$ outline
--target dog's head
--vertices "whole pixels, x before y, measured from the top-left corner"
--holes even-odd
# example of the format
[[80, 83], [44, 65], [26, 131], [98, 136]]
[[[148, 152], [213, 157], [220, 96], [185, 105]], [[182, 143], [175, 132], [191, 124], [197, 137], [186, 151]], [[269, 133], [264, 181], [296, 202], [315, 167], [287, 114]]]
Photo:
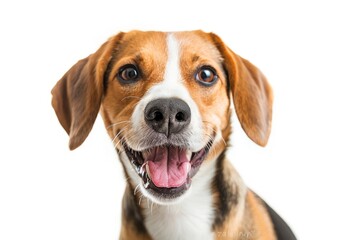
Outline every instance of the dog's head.
[[202, 165], [210, 164], [225, 150], [230, 132], [230, 99], [232, 98], [237, 115], [242, 127], [251, 140], [262, 146], [266, 144], [269, 136], [271, 124], [272, 93], [270, 87], [262, 73], [253, 65], [230, 50], [216, 34], [199, 31], [166, 33], [133, 31], [128, 33], [120, 33], [107, 41], [93, 54], [74, 65], [52, 89], [53, 98], [52, 103], [59, 121], [70, 137], [70, 149], [76, 149], [87, 137], [100, 110], [107, 130], [119, 153], [126, 172], [134, 186], [139, 185], [144, 193], [154, 201], [162, 203], [174, 201], [184, 194], [190, 188], [192, 179]]

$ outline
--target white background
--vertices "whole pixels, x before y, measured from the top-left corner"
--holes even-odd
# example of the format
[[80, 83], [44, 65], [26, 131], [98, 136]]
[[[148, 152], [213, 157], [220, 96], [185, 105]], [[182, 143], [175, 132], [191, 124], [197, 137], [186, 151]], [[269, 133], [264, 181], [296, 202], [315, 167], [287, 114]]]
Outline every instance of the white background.
[[56, 82], [76, 61], [92, 53], [112, 34], [133, 29], [166, 31], [200, 29], [217, 33], [235, 52], [251, 61], [263, 71], [273, 86], [275, 96], [272, 135], [266, 148], [258, 147], [245, 136], [235, 118], [230, 158], [248, 185], [266, 200], [291, 226], [299, 239], [355, 239], [359, 237], [360, 195], [359, 191], [360, 81], [360, 8], [356, 2], [344, 0], [334, 1], [173, 1], [56, 1], [1, 1], [0, 6], [0, 177], [0, 240], [18, 239], [77, 239], [117, 239], [120, 227], [120, 207], [124, 181], [121, 166], [99, 117], [86, 142], [75, 151], [69, 152], [67, 135], [58, 122], [50, 104], [51, 99], [50, 90]]

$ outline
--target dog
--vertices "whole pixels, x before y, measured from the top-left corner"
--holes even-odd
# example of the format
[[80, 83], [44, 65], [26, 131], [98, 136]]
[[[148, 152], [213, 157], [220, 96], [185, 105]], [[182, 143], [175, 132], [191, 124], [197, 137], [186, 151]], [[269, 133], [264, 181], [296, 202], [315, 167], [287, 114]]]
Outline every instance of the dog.
[[242, 129], [252, 141], [261, 146], [266, 146], [271, 128], [273, 95], [270, 85], [260, 70], [247, 60], [237, 55], [215, 34], [198, 30], [185, 32], [148, 32], [138, 31], [122, 32], [110, 38], [94, 53], [76, 63], [57, 83], [52, 90], [52, 105], [60, 123], [69, 136], [69, 147], [72, 151], [82, 144], [91, 130], [98, 113], [101, 113], [107, 132], [114, 144], [125, 173], [127, 183], [122, 202], [122, 220], [120, 240], [216, 239], [273, 240], [289, 240], [296, 239], [290, 228], [263, 200], [247, 187], [226, 156], [226, 152], [231, 132], [231, 100]]

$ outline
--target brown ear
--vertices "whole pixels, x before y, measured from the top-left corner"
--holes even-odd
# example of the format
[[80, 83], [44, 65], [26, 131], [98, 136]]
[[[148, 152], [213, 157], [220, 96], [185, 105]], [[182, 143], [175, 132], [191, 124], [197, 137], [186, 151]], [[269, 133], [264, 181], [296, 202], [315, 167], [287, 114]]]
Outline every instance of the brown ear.
[[52, 105], [61, 124], [70, 137], [69, 144], [69, 148], [72, 150], [76, 148], [82, 144], [90, 132], [98, 114], [103, 94], [103, 79], [106, 68], [112, 56], [113, 49], [120, 39], [123, 34], [119, 34], [105, 43], [93, 54], [75, 64], [57, 83], [54, 87], [51, 92], [53, 96], [52, 101]]
[[248, 61], [240, 57], [227, 47], [217, 35], [211, 34], [212, 38], [224, 59], [224, 66], [227, 72], [236, 113], [243, 129], [250, 139], [251, 139], [260, 146], [266, 146], [270, 134], [272, 117], [272, 105], [273, 97], [271, 88], [265, 77], [258, 68]]

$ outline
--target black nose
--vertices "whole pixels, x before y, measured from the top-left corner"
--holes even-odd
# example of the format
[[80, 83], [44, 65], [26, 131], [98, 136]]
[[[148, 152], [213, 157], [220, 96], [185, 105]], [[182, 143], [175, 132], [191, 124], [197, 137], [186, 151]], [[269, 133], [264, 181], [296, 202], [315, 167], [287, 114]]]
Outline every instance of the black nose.
[[190, 108], [187, 103], [182, 100], [175, 98], [164, 98], [154, 100], [148, 103], [144, 111], [146, 123], [154, 130], [157, 132], [162, 133], [169, 137], [171, 133], [172, 134], [179, 133], [189, 125], [191, 118], [191, 112]]

